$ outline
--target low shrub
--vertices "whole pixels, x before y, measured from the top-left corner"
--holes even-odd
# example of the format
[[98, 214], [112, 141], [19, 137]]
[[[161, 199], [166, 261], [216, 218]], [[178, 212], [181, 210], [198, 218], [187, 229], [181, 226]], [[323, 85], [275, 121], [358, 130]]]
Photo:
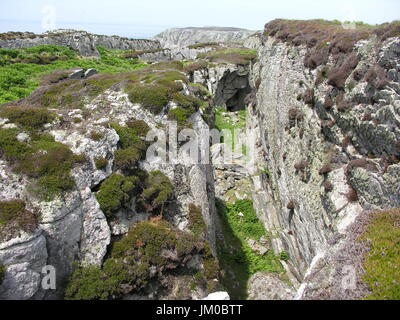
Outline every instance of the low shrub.
[[[34, 231], [38, 224], [38, 215], [36, 212], [32, 212], [26, 209], [26, 205], [24, 201], [20, 200], [12, 200], [8, 201], [0, 201], [0, 239], [3, 230], [10, 232], [9, 228], [15, 229], [22, 230], [29, 233]], [[9, 236], [10, 234], [6, 235]]]
[[91, 139], [98, 142], [99, 141], [100, 141], [104, 138], [104, 134], [96, 131], [91, 131], [90, 135], [90, 139]]
[[207, 228], [202, 215], [202, 211], [201, 207], [196, 206], [196, 205], [192, 203], [189, 206], [188, 222], [189, 221], [188, 227], [191, 232], [197, 237], [202, 238], [206, 235]]
[[332, 167], [331, 164], [327, 164], [325, 165], [319, 170], [319, 174], [322, 175], [326, 175], [332, 171]]
[[293, 108], [289, 110], [289, 119], [293, 121], [299, 121], [304, 119], [304, 115], [300, 110], [296, 108]]
[[326, 193], [332, 192], [334, 188], [333, 184], [329, 181], [325, 181], [323, 185], [324, 189]]
[[162, 172], [158, 171], [154, 171], [149, 173], [149, 174], [145, 181], [142, 194], [143, 198], [150, 209], [153, 210], [162, 206], [166, 203], [173, 193], [173, 187], [168, 177], [163, 174]]
[[137, 167], [138, 163], [142, 158], [143, 154], [142, 150], [139, 149], [135, 147], [129, 147], [129, 148], [117, 150], [114, 154], [115, 158], [115, 165], [117, 169], [126, 170], [132, 169]]
[[237, 49], [217, 50], [209, 52], [199, 54], [198, 57], [200, 59], [205, 59], [211, 62], [218, 63], [229, 63], [239, 65], [248, 65], [249, 63], [257, 58], [257, 50], [250, 50], [246, 48], [239, 48]]
[[50, 123], [54, 121], [56, 117], [53, 113], [48, 110], [44, 108], [25, 107], [15, 106], [0, 109], [0, 117], [7, 118], [11, 122], [19, 125], [26, 129], [38, 129], [42, 128], [44, 124]]
[[98, 170], [102, 170], [107, 168], [108, 162], [109, 161], [105, 158], [97, 158], [99, 159], [95, 159], [95, 165]]
[[313, 106], [315, 105], [315, 90], [311, 88], [307, 89], [303, 97], [303, 99], [304, 103], [308, 105]]
[[4, 265], [0, 265], [0, 286], [1, 286], [5, 277], [6, 267]]
[[131, 129], [135, 130], [135, 132], [138, 136], [145, 137], [150, 130], [150, 128], [145, 121], [141, 120], [134, 119], [131, 119], [127, 122], [127, 126]]
[[138, 85], [129, 89], [129, 98], [132, 103], [136, 103], [140, 104], [154, 114], [159, 114], [168, 103], [169, 101], [169, 95], [168, 97], [169, 92], [168, 88], [158, 85], [147, 86], [143, 85]]
[[367, 72], [364, 77], [364, 81], [366, 81], [377, 89], [381, 89], [387, 85], [389, 81], [387, 77], [386, 72], [382, 67], [377, 64], [373, 66], [372, 66]]
[[125, 177], [122, 175], [117, 174], [113, 174], [102, 183], [99, 190], [96, 194], [96, 197], [100, 205], [101, 209], [108, 218], [113, 218], [116, 213], [126, 204], [128, 203], [132, 195], [132, 193], [138, 185], [138, 177]]
[[295, 204], [293, 200], [292, 200], [290, 201], [289, 201], [287, 205], [287, 209], [292, 210], [296, 209], [295, 208]]
[[340, 89], [344, 89], [345, 88], [345, 84], [347, 79], [355, 68], [356, 68], [359, 62], [359, 58], [357, 57], [356, 53], [352, 53], [345, 59], [343, 63], [329, 72], [328, 80], [328, 84]]
[[346, 194], [345, 197], [346, 195], [346, 197], [349, 202], [357, 202], [359, 200], [357, 192], [354, 188], [350, 186], [349, 190]]
[[306, 160], [302, 160], [301, 162], [295, 164], [294, 169], [295, 167], [296, 171], [303, 171], [301, 172], [305, 171], [305, 170], [309, 165], [309, 164]]

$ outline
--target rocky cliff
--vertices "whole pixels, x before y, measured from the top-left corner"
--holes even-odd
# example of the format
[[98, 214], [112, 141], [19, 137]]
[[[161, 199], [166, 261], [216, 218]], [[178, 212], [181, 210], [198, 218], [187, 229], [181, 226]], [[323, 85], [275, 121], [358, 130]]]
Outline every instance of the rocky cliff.
[[[0, 115], [0, 206], [6, 214], [0, 229], [0, 267], [5, 266], [4, 279], [0, 287], [0, 298], [37, 299], [66, 297], [73, 299], [150, 299], [171, 298], [201, 299], [225, 286], [235, 298], [268, 299], [357, 299], [366, 297], [376, 287], [380, 290], [395, 286], [398, 254], [389, 251], [398, 238], [399, 212], [391, 209], [400, 207], [400, 39], [396, 23], [374, 29], [348, 30], [335, 23], [278, 20], [267, 24], [264, 32], [249, 37], [242, 44], [246, 47], [219, 45], [203, 48], [186, 48], [188, 56], [202, 58], [191, 61], [174, 61], [180, 48], [144, 53], [149, 61], [163, 61], [129, 73], [92, 75], [78, 79], [61, 79], [41, 87], [26, 99], [3, 106]], [[144, 155], [149, 146], [143, 138], [150, 129], [158, 132], [168, 128], [168, 120], [177, 120], [180, 128], [192, 128], [199, 141], [196, 151], [208, 150], [208, 141], [201, 140], [202, 133], [209, 128], [247, 130], [246, 152], [231, 151], [219, 138], [211, 147], [209, 164], [192, 163], [185, 149], [177, 155], [178, 163]], [[57, 291], [47, 291], [41, 287], [42, 268], [47, 265], [55, 266], [58, 274]], [[366, 258], [372, 252], [385, 278], [366, 283]], [[383, 234], [383, 229], [391, 234], [385, 235], [383, 248], [376, 245], [376, 229]], [[342, 285], [349, 273], [354, 275], [353, 286]], [[158, 139], [159, 146], [171, 138], [169, 134]], [[85, 287], [87, 277], [93, 280], [93, 287]], [[172, 36], [165, 41], [183, 45]], [[189, 141], [181, 136], [179, 146]], [[378, 297], [392, 297], [386, 291]], [[387, 256], [394, 260], [379, 262]], [[359, 240], [367, 233], [367, 242]], [[12, 219], [14, 211], [20, 218]]]
[[204, 43], [214, 42], [218, 43], [231, 42], [238, 42], [255, 33], [255, 31], [246, 30], [246, 29], [214, 27], [207, 27], [203, 28], [175, 28], [166, 30], [153, 38], [160, 42], [163, 48], [169, 48], [184, 47]]
[[0, 48], [14, 49], [27, 48], [42, 45], [55, 45], [67, 47], [75, 50], [83, 56], [92, 57], [99, 57], [100, 55], [96, 47], [99, 46], [109, 49], [116, 50], [153, 50], [161, 48], [158, 41], [122, 38], [117, 36], [108, 36], [92, 34], [84, 31], [68, 30], [56, 30], [38, 35], [30, 33], [12, 33], [0, 34]]

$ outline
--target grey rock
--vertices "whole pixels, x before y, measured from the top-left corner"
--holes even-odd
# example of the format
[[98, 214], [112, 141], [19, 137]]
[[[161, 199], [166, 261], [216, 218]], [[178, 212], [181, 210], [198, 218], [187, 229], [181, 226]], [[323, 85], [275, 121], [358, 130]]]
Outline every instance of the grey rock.
[[295, 293], [294, 289], [281, 280], [276, 274], [268, 273], [257, 273], [251, 277], [248, 283], [248, 287], [249, 299], [252, 300], [291, 300], [294, 298]]

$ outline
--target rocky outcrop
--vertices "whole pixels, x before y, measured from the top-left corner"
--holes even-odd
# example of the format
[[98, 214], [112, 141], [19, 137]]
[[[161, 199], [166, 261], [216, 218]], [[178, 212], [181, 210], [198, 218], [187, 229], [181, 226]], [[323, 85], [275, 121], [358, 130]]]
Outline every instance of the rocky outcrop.
[[[307, 48], [278, 41], [274, 38], [258, 35], [247, 40], [244, 45], [259, 50], [259, 61], [253, 66], [250, 78], [251, 87], [258, 87], [255, 103], [251, 104], [248, 111], [248, 130], [257, 136], [255, 143], [257, 148], [256, 163], [269, 173], [253, 176], [253, 197], [259, 218], [273, 235], [272, 244], [275, 252], [287, 251], [290, 257], [289, 266], [300, 282], [314, 270], [320, 270], [323, 257], [339, 249], [339, 242], [332, 240], [346, 234], [348, 228], [364, 210], [375, 210], [399, 207], [399, 165], [396, 160], [400, 151], [395, 147], [400, 138], [398, 118], [400, 114], [398, 108], [400, 87], [396, 76], [399, 64], [388, 63], [388, 56], [393, 61], [398, 61], [399, 38], [388, 39], [380, 45], [375, 38], [358, 42], [355, 49], [359, 62], [354, 72], [379, 64], [392, 74], [391, 79], [384, 88], [377, 89], [364, 81], [353, 84], [352, 75], [346, 78], [345, 98], [351, 106], [344, 111], [326, 104], [326, 98], [333, 88], [326, 79], [317, 79], [322, 67], [312, 70], [304, 66]], [[385, 160], [391, 154], [394, 162]]]
[[67, 30], [56, 30], [38, 35], [30, 34], [26, 36], [23, 34], [14, 36], [10, 38], [0, 34], [0, 48], [14, 49], [27, 48], [42, 45], [55, 45], [68, 47], [76, 51], [83, 56], [92, 57], [99, 57], [100, 55], [96, 47], [99, 46], [109, 49], [128, 50], [140, 50], [161, 49], [159, 41], [123, 38], [116, 36], [108, 36], [91, 34], [85, 31]]
[[218, 42], [218, 43], [225, 42], [237, 42], [243, 40], [256, 32], [244, 29], [212, 27], [206, 27], [204, 28], [179, 28], [169, 29], [154, 37], [154, 39], [160, 42], [163, 48], [168, 48], [172, 49], [178, 47], [185, 47], [201, 43]]

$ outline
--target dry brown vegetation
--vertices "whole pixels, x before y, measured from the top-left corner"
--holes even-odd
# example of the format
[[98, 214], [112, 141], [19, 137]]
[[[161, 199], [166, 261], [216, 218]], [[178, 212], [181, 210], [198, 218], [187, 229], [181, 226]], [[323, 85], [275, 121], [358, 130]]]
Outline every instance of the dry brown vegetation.
[[343, 28], [342, 24], [338, 21], [310, 20], [287, 20], [279, 19], [270, 22], [265, 25], [265, 35], [274, 37], [281, 41], [287, 42], [296, 46], [305, 45], [310, 49], [306, 57], [304, 62], [307, 67], [314, 68], [327, 63], [329, 55], [332, 54], [336, 59], [340, 59], [341, 54], [348, 54], [352, 52], [355, 43], [360, 40], [367, 39], [374, 35], [378, 36], [381, 40], [400, 35], [400, 22], [396, 21], [378, 26], [374, 26], [358, 23], [355, 30]]

